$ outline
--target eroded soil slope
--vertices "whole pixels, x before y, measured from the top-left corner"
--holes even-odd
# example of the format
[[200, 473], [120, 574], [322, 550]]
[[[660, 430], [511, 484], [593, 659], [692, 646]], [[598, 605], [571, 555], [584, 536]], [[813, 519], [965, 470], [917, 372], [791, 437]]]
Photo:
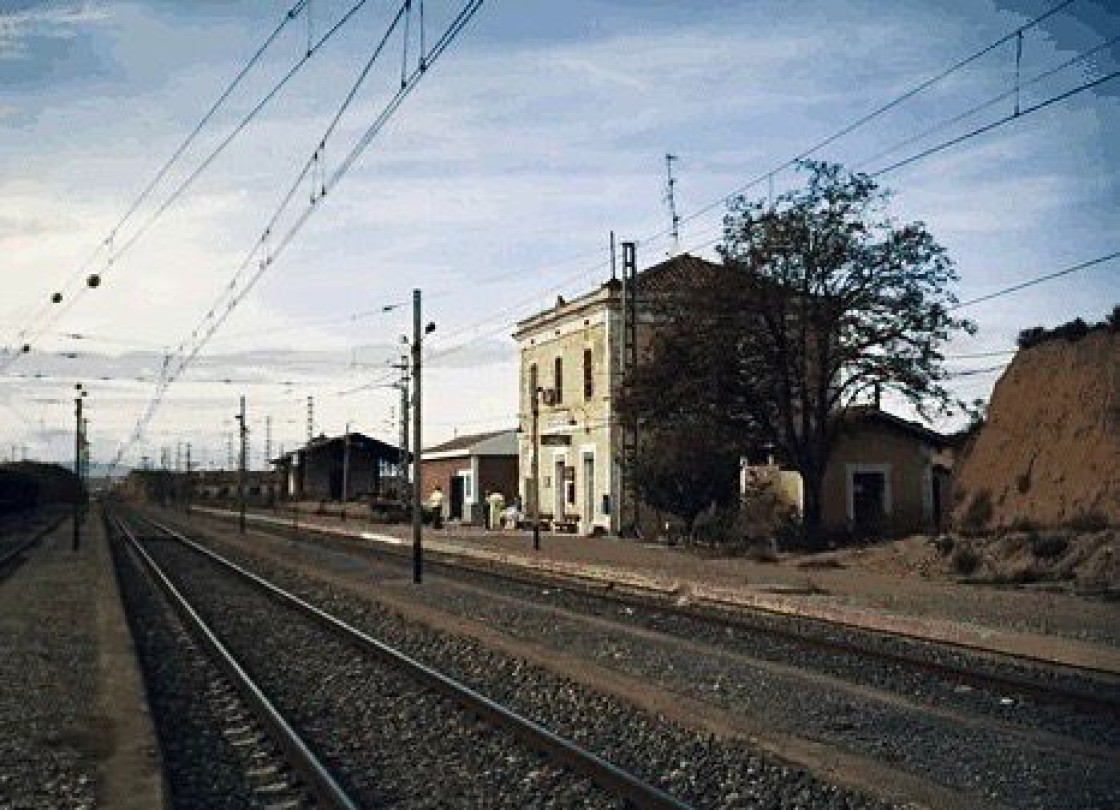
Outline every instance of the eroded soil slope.
[[974, 531], [1025, 524], [1093, 529], [1120, 525], [1120, 333], [1098, 328], [1077, 341], [1056, 338], [1019, 352], [996, 385], [988, 412], [988, 419], [958, 464], [956, 472], [954, 521], [959, 528]]

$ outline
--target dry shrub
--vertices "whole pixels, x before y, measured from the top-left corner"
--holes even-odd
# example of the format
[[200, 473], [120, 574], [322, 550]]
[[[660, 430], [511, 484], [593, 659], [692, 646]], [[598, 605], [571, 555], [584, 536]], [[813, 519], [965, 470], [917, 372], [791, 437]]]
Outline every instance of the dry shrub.
[[961, 532], [968, 534], [978, 534], [983, 532], [991, 521], [993, 514], [993, 509], [990, 491], [985, 488], [977, 491], [972, 498], [961, 520]]
[[975, 549], [970, 546], [961, 546], [954, 551], [951, 560], [953, 568], [958, 574], [965, 576], [972, 576], [979, 568], [982, 560], [980, 555]]

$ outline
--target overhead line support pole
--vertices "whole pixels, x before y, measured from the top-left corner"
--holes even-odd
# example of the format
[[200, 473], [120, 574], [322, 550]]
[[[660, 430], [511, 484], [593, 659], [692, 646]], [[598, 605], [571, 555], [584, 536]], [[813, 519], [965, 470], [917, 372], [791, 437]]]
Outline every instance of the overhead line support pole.
[[532, 455], [531, 474], [533, 490], [531, 494], [532, 500], [533, 550], [540, 550], [541, 545], [540, 530], [540, 495], [539, 466], [540, 447], [539, 424], [539, 403], [541, 387], [537, 386], [531, 391], [532, 447]]
[[239, 471], [238, 480], [239, 514], [239, 533], [244, 535], [246, 531], [246, 441], [247, 434], [246, 417], [246, 403], [245, 396], [241, 395], [240, 400], [240, 412], [238, 416], [240, 437]]
[[421, 310], [421, 291], [416, 288], [413, 292], [413, 336], [411, 348], [413, 393], [411, 403], [413, 424], [412, 437], [412, 525], [413, 547], [413, 582], [419, 585], [422, 581], [422, 557], [421, 458], [422, 441], [421, 437], [422, 419], [421, 356], [422, 325]]
[[[75, 457], [74, 470], [77, 486], [74, 499], [72, 549], [77, 552], [80, 546], [80, 530], [82, 490], [81, 467], [82, 439], [82, 392], [79, 392], [75, 399], [76, 413], [75, 448]], [[82, 388], [79, 383], [78, 388]]]

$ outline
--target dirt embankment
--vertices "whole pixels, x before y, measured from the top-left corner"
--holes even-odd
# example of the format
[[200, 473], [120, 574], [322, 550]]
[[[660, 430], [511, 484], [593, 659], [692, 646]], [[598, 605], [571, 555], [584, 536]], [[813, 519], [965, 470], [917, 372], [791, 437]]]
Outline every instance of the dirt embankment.
[[994, 388], [986, 422], [958, 462], [954, 484], [954, 524], [965, 532], [981, 532], [1008, 527], [1068, 527], [1087, 532], [1120, 525], [1120, 333], [1100, 328], [1076, 341], [1054, 338], [1019, 352]]

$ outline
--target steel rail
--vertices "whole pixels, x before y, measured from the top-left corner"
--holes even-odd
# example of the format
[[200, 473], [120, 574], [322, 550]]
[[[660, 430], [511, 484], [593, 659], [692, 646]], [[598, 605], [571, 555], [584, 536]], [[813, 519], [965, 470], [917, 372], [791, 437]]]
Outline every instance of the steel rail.
[[[499, 570], [473, 560], [467, 563], [435, 551], [429, 551], [431, 567], [462, 568], [470, 572], [531, 586], [547, 584], [565, 588], [602, 601], [653, 609], [711, 625], [730, 627], [830, 653], [853, 654], [887, 664], [924, 672], [950, 682], [1073, 705], [1091, 713], [1103, 712], [1120, 718], [1120, 700], [1109, 696], [1057, 686], [1025, 677], [989, 672], [959, 664], [924, 658], [914, 654], [877, 648], [866, 642], [830, 638], [827, 634], [832, 628], [916, 646], [923, 646], [952, 655], [970, 655], [996, 663], [1007, 663], [1036, 668], [1045, 674], [1107, 679], [1120, 685], [1120, 680], [1112, 671], [1059, 663], [951, 641], [928, 639], [900, 632], [871, 628], [839, 620], [832, 621], [818, 617], [793, 615], [759, 606], [742, 606], [726, 603], [711, 603], [706, 606], [681, 606], [674, 603], [672, 596], [625, 583], [595, 582], [555, 572], [536, 577], [524, 573]], [[752, 622], [751, 613], [779, 622], [798, 622], [814, 626], [823, 634], [819, 636], [796, 629]], [[378, 553], [399, 554], [394, 548], [378, 548]]]
[[[1088, 666], [1076, 666], [1036, 657], [1005, 652], [963, 642], [927, 638], [898, 631], [864, 627], [856, 623], [810, 616], [797, 616], [759, 606], [743, 606], [715, 602], [702, 607], [674, 605], [671, 595], [637, 585], [589, 578], [558, 571], [516, 572], [501, 564], [466, 559], [428, 549], [430, 564], [474, 573], [524, 585], [550, 584], [605, 601], [656, 609], [709, 624], [722, 624], [826, 652], [856, 655], [928, 673], [947, 681], [1069, 704], [1090, 712], [1103, 712], [1120, 718], [1120, 700], [1104, 695], [1056, 686], [1024, 677], [981, 671], [964, 665], [929, 659], [905, 652], [880, 649], [862, 641], [830, 638], [826, 634], [833, 628], [914, 646], [923, 646], [952, 655], [969, 655], [999, 663], [1033, 667], [1044, 673], [1118, 681], [1116, 673]], [[328, 527], [300, 526], [300, 530], [336, 539], [363, 553], [402, 557], [400, 549], [359, 544], [359, 537]], [[812, 635], [801, 630], [752, 622], [752, 615], [780, 622], [797, 622], [818, 628], [822, 635]], [[272, 531], [284, 531], [286, 527], [277, 524]]]
[[226, 569], [235, 573], [285, 604], [294, 608], [340, 634], [363, 650], [370, 652], [395, 665], [430, 688], [451, 699], [482, 719], [511, 733], [545, 755], [572, 768], [634, 806], [654, 810], [692, 810], [691, 806], [604, 759], [444, 674], [356, 628], [194, 541], [174, 529], [145, 516], [143, 520]]
[[112, 521], [154, 578], [190, 631], [202, 644], [263, 722], [271, 737], [294, 767], [306, 780], [308, 788], [322, 807], [338, 810], [357, 810], [361, 806], [350, 797], [229, 651], [147, 552], [131, 530], [115, 515]]
[[45, 536], [56, 530], [62, 523], [68, 519], [68, 515], [63, 515], [50, 522], [47, 526], [35, 531], [31, 537], [14, 545], [0, 553], [0, 570], [6, 567], [25, 552], [35, 545]]

